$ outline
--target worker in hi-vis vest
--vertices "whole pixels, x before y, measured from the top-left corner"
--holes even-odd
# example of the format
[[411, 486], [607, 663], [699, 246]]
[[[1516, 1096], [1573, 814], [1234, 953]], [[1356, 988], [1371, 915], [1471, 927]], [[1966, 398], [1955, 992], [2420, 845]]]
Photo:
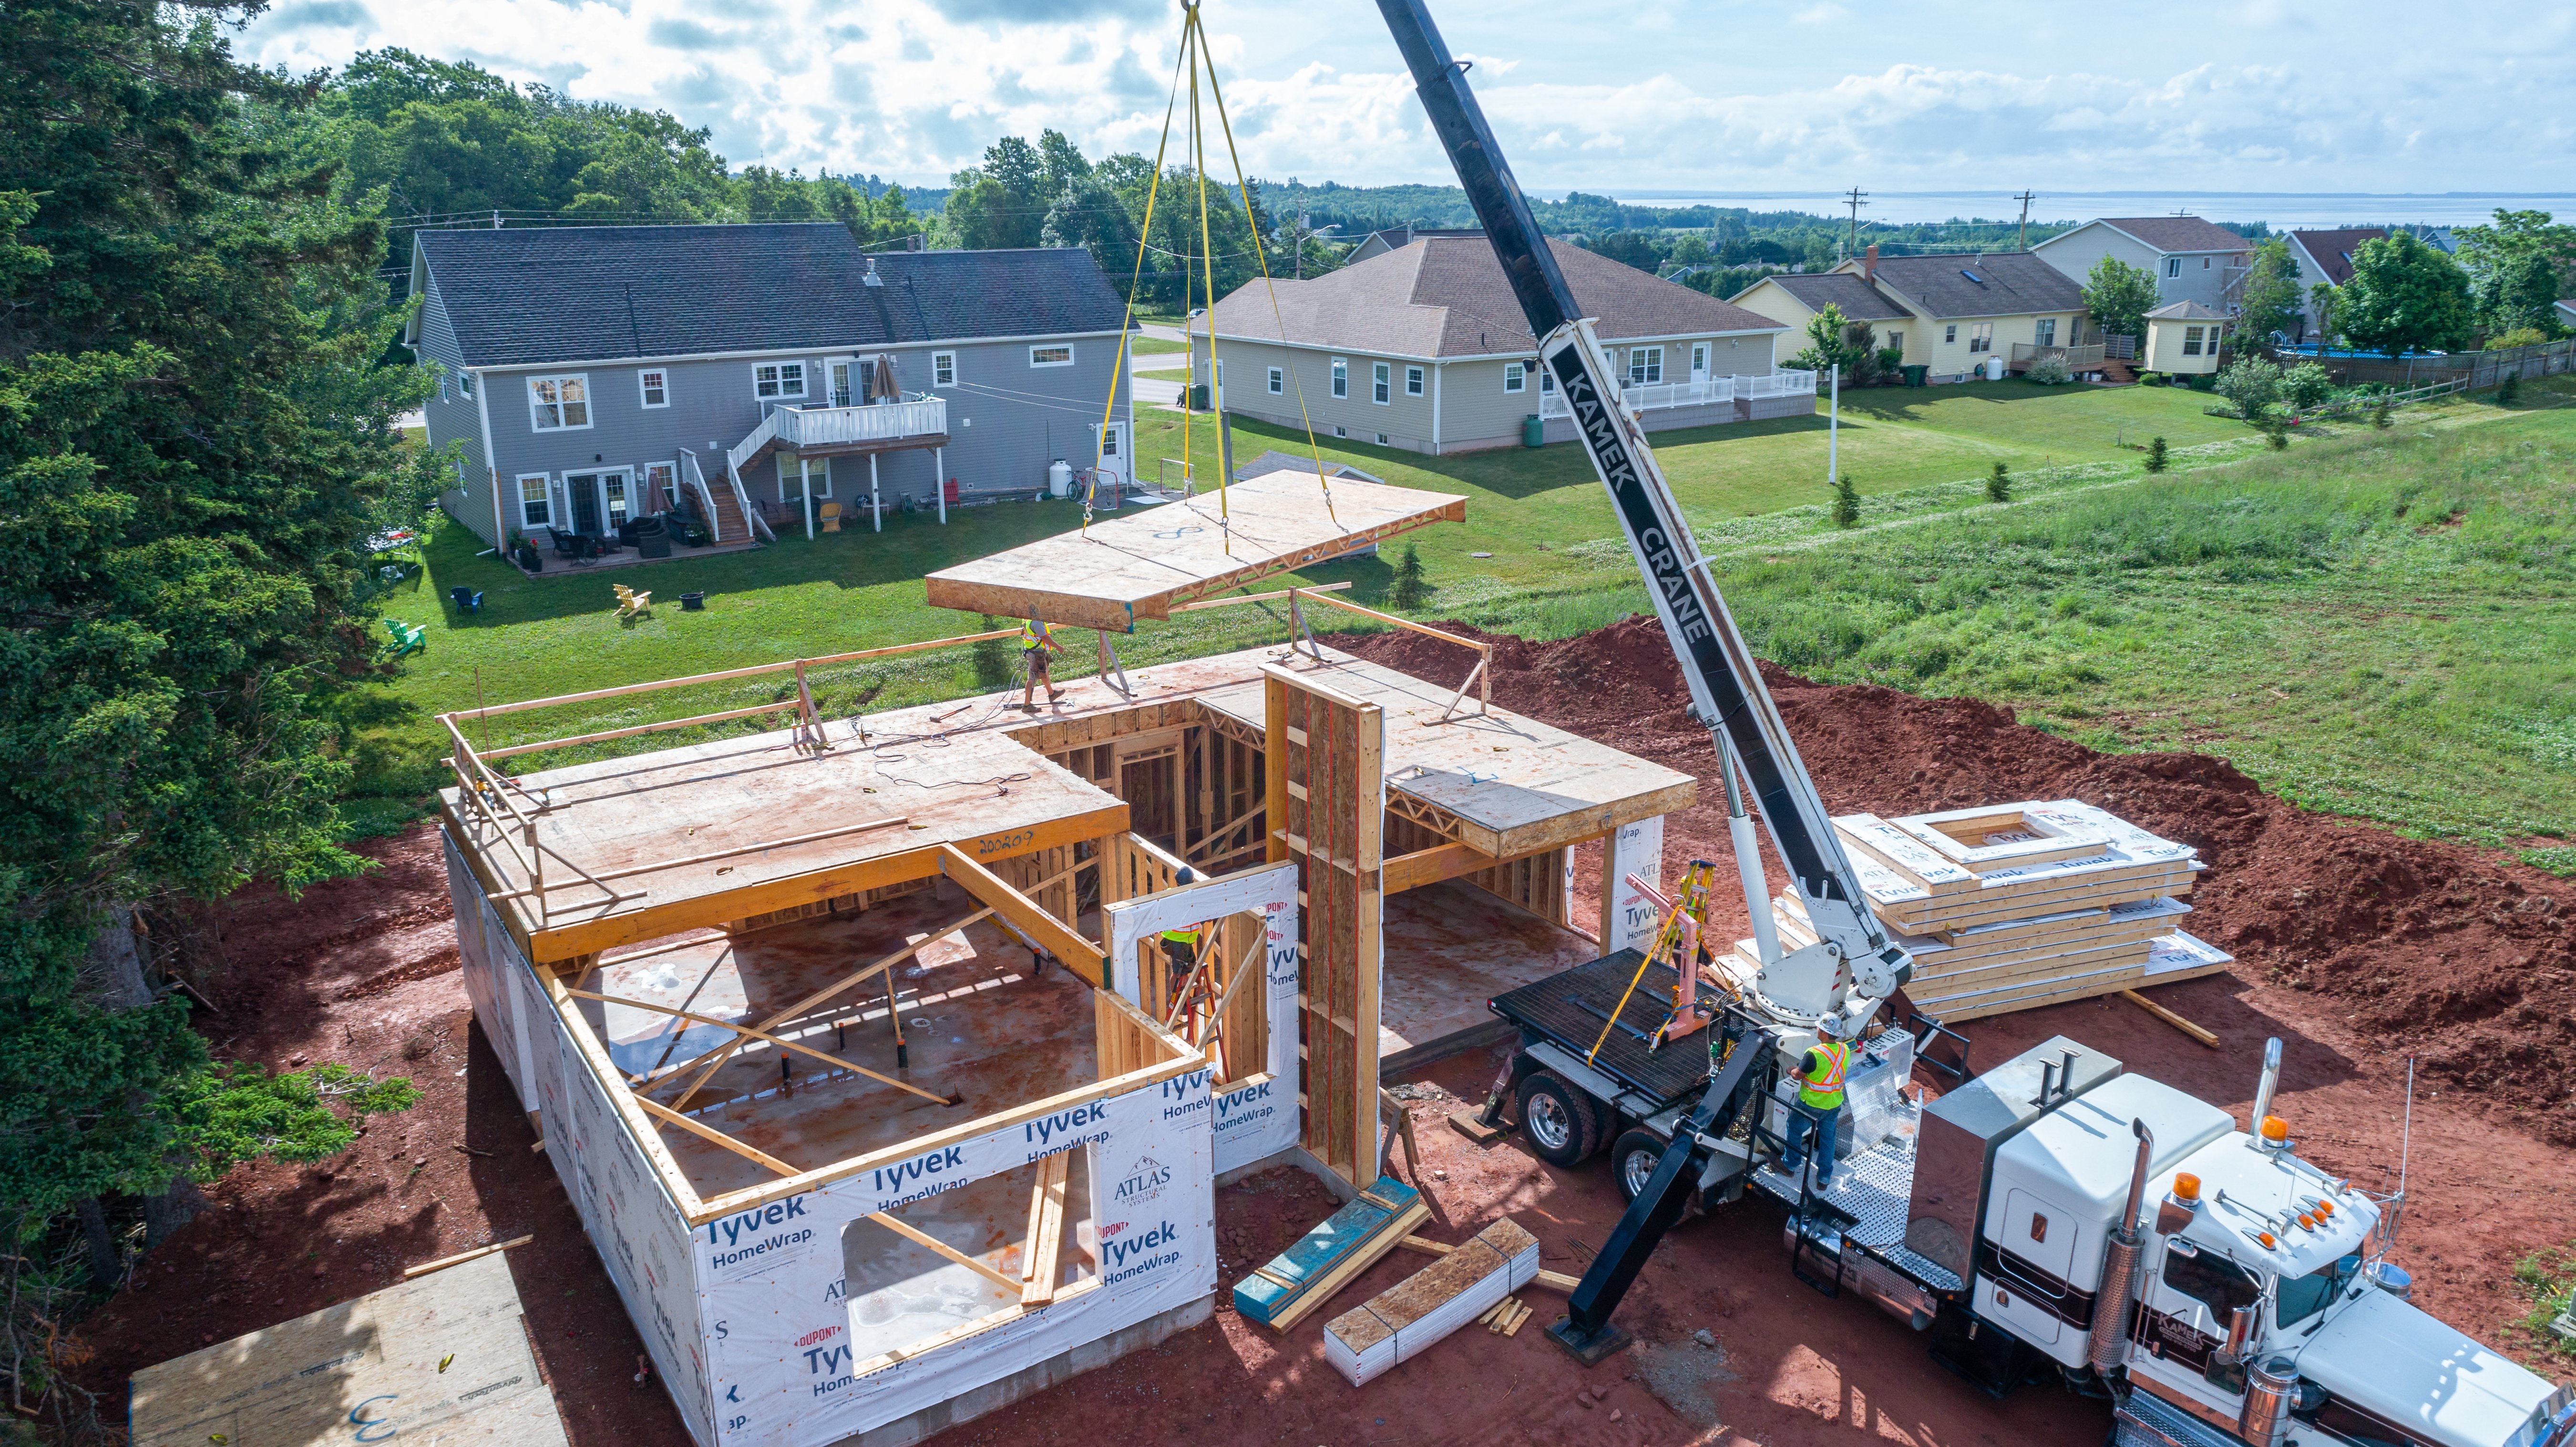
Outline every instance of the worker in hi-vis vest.
[[[1834, 1167], [1837, 1141], [1837, 1118], [1845, 1099], [1845, 1083], [1851, 1050], [1841, 1039], [1841, 1018], [1829, 1015], [1819, 1023], [1817, 1044], [1804, 1054], [1796, 1071], [1799, 1104], [1813, 1112], [1817, 1166], [1814, 1180], [1819, 1191], [1827, 1186]], [[1795, 1110], [1788, 1113], [1784, 1170], [1794, 1176], [1804, 1167], [1811, 1121], [1807, 1115]]]
[[1035, 712], [1034, 690], [1042, 684], [1046, 686], [1050, 703], [1061, 697], [1061, 691], [1051, 683], [1051, 655], [1059, 648], [1048, 624], [1036, 618], [1026, 619], [1020, 629], [1019, 645], [1022, 649], [1025, 672], [1022, 711]]
[[1159, 940], [1168, 963], [1167, 997], [1175, 995], [1184, 987], [1195, 967], [1205, 925], [1193, 924], [1160, 932]]

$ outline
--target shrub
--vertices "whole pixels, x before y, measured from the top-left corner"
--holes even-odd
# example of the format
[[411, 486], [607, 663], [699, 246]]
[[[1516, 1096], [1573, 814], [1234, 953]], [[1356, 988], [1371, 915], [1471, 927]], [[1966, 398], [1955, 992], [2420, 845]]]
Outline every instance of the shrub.
[[2390, 404], [2384, 395], [2374, 407], [2371, 414], [2372, 425], [2375, 429], [2386, 430], [2392, 425]]
[[1895, 378], [1900, 374], [1903, 363], [1903, 351], [1901, 347], [1881, 347], [1876, 355], [1879, 371], [1888, 378]]
[[2553, 339], [2539, 327], [2525, 326], [2509, 330], [2488, 339], [2485, 344], [2486, 349], [2503, 350], [2544, 344]]
[[2310, 361], [2296, 363], [2282, 370], [2280, 381], [2280, 398], [2293, 409], [2304, 412], [2325, 402], [2332, 393], [2331, 377], [2320, 363]]
[[2496, 389], [2494, 399], [2497, 405], [2509, 407], [2515, 405], [2518, 399], [2520, 375], [2518, 370], [2506, 375]]
[[2215, 389], [2237, 409], [2239, 416], [2249, 422], [2258, 421], [2266, 407], [2279, 398], [2283, 384], [2283, 369], [2268, 361], [2250, 357], [2235, 362], [2216, 378]]
[[2166, 439], [2160, 435], [2152, 438], [2147, 450], [2145, 470], [2152, 474], [2165, 472], [2169, 466], [2169, 451]]
[[2137, 382], [2141, 385], [2152, 386], [2165, 384], [2168, 380], [2165, 374], [2142, 370], [2135, 373]]
[[1424, 569], [1415, 544], [1408, 541], [1402, 553], [1389, 590], [1389, 601], [1397, 607], [1410, 610], [1419, 607], [1426, 601], [1428, 590]]
[[2011, 493], [2011, 483], [2008, 465], [2005, 461], [1999, 459], [1993, 462], [1991, 471], [1985, 483], [1985, 491], [1989, 500], [1996, 503], [2009, 502]]
[[1846, 529], [1856, 526], [1859, 516], [1859, 498], [1851, 476], [1847, 471], [1837, 479], [1831, 517], [1837, 527]]
[[2036, 384], [2052, 386], [2069, 384], [2073, 379], [2073, 374], [2063, 359], [2056, 357], [2041, 357], [2033, 361], [2024, 372], [2025, 380]]
[[2285, 420], [2275, 416], [2266, 416], [2259, 424], [2264, 431], [2268, 445], [2275, 451], [2286, 450], [2289, 440], [2289, 428]]

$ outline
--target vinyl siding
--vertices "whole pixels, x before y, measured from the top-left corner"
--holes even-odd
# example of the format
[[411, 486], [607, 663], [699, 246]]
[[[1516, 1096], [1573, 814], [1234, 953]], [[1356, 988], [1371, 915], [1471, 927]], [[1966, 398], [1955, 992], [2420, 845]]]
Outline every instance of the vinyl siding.
[[[1432, 371], [1437, 364], [1371, 355], [1354, 351], [1332, 352], [1254, 341], [1218, 340], [1215, 349], [1225, 371], [1225, 401], [1228, 412], [1284, 426], [1300, 427], [1299, 390], [1302, 385], [1306, 413], [1319, 437], [1339, 437], [1375, 445], [1378, 433], [1387, 434], [1387, 446], [1428, 453], [1433, 448]], [[1390, 369], [1390, 402], [1382, 405], [1370, 401], [1371, 364], [1384, 361]], [[1330, 361], [1337, 355], [1349, 362], [1349, 397], [1336, 400], [1330, 392]], [[1417, 398], [1404, 394], [1404, 368], [1410, 364], [1425, 367], [1424, 395]], [[1194, 343], [1192, 378], [1204, 382], [1208, 375], [1204, 341]], [[1284, 369], [1283, 392], [1274, 396], [1267, 391], [1266, 370], [1274, 365]], [[1450, 364], [1453, 381], [1459, 364]]]
[[2220, 310], [2225, 288], [2227, 268], [2240, 251], [2170, 253], [2183, 264], [2180, 276], [2166, 277], [2167, 255], [2112, 227], [2096, 223], [2044, 243], [2033, 252], [2079, 284], [2088, 281], [2091, 268], [2106, 254], [2150, 273], [2156, 280], [2160, 306], [2182, 301], [2193, 301]]

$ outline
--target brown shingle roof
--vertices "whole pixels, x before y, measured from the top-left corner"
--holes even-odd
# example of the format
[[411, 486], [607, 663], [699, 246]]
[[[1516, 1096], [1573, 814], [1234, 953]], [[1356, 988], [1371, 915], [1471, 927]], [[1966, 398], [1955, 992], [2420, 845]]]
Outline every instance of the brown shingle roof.
[[2304, 249], [2333, 285], [2341, 286], [2353, 275], [2352, 254], [2367, 240], [2384, 238], [2389, 234], [2385, 228], [2345, 228], [2340, 229], [2291, 232], [2294, 241]]
[[[1221, 337], [1273, 339], [1367, 353], [1441, 358], [1523, 353], [1537, 345], [1489, 242], [1476, 238], [1430, 237], [1313, 280], [1276, 282], [1277, 318], [1263, 282], [1248, 283], [1216, 304], [1216, 330]], [[1787, 329], [1778, 322], [1565, 243], [1550, 241], [1552, 251], [1577, 300], [1606, 341], [1646, 337], [1778, 332]]]
[[[2046, 261], [2027, 252], [2001, 252], [1982, 255], [1956, 254], [1881, 258], [1875, 273], [1879, 287], [1910, 299], [1935, 318], [1996, 316], [2082, 310], [2084, 303], [2080, 285]], [[1837, 268], [1847, 274], [1857, 272], [1863, 263], [1854, 261]]]
[[1829, 304], [1838, 306], [1847, 319], [1857, 321], [1905, 320], [1913, 314], [1900, 303], [1880, 292], [1860, 275], [1845, 273], [1777, 273], [1754, 284], [1738, 296], [1748, 295], [1766, 282], [1775, 285], [1814, 312]]
[[2100, 218], [2101, 223], [2118, 229], [2161, 253], [2186, 253], [2247, 250], [2251, 243], [2235, 233], [2199, 217], [2166, 215], [2148, 217]]

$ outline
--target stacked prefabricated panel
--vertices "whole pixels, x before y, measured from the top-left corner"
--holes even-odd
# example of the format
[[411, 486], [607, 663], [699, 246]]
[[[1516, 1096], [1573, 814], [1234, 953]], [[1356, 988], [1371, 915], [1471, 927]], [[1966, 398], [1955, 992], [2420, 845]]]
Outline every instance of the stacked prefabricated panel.
[[[2191, 846], [2164, 840], [2081, 801], [2061, 799], [1886, 819], [1866, 813], [1833, 819], [1874, 913], [1916, 960], [1908, 998], [1934, 1018], [1956, 1021], [2218, 972], [2232, 958], [2182, 929], [2195, 873], [2203, 867]], [[1795, 949], [1815, 939], [1794, 896], [1774, 901], [1782, 950]], [[1749, 957], [1755, 946], [1749, 940], [1737, 948]]]

